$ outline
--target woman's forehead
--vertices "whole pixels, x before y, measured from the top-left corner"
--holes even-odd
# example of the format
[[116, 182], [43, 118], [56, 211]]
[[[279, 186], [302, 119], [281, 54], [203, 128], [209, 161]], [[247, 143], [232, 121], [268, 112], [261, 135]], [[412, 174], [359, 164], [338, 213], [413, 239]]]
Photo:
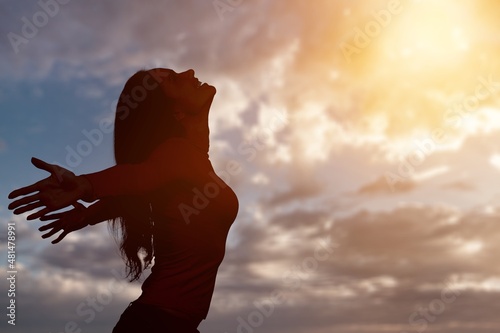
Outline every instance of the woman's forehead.
[[172, 81], [172, 80], [177, 74], [176, 72], [171, 69], [165, 68], [153, 68], [146, 71], [148, 75], [153, 77], [157, 82], [167, 82]]
[[155, 68], [150, 70], [150, 71], [154, 71], [157, 72], [155, 71], [161, 72], [165, 74], [177, 74], [174, 70], [166, 68]]

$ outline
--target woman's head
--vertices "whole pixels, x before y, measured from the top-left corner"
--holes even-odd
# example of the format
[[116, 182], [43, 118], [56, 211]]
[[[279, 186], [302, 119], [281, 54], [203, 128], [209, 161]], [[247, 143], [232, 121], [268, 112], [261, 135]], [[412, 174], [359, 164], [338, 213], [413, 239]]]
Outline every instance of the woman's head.
[[186, 136], [186, 126], [190, 126], [190, 120], [198, 117], [207, 115], [216, 92], [214, 87], [205, 83], [203, 84], [195, 77], [193, 69], [178, 73], [170, 69], [157, 68], [146, 71], [142, 70], [136, 73], [126, 82], [117, 104], [115, 119], [115, 158], [117, 163], [136, 163], [143, 160], [160, 144], [168, 138]]
[[124, 87], [117, 102], [115, 118], [114, 143], [115, 157], [117, 164], [128, 163], [137, 163], [146, 159], [156, 146], [169, 137], [178, 136], [182, 136], [183, 129], [174, 116], [171, 104], [173, 103], [164, 93], [160, 86], [153, 78], [148, 71], [139, 71], [129, 78]]
[[[114, 146], [116, 164], [130, 164], [139, 163], [147, 159], [154, 149], [169, 138], [186, 136], [193, 119], [198, 119], [207, 115], [215, 93], [215, 88], [207, 84], [201, 85], [198, 79], [194, 78], [194, 71], [190, 70], [178, 74], [170, 69], [158, 69], [142, 70], [134, 74], [126, 83], [118, 100], [115, 117]], [[119, 228], [122, 235], [121, 250], [127, 263], [128, 273], [132, 280], [138, 279], [144, 269], [150, 265], [153, 257], [152, 236], [154, 222], [151, 216], [151, 208], [149, 200], [143, 196], [132, 196], [121, 198], [123, 210], [121, 216], [113, 220], [113, 226], [116, 232]], [[142, 251], [143, 257], [138, 256]]]

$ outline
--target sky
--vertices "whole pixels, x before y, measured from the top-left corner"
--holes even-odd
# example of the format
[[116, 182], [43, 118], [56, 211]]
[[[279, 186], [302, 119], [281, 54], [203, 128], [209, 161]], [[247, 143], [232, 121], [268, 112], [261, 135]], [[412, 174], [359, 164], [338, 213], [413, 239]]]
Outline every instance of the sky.
[[[230, 231], [225, 258], [220, 269], [209, 315], [199, 328], [202, 333], [352, 333], [491, 333], [500, 331], [500, 271], [497, 260], [500, 249], [500, 77], [499, 2], [491, 0], [356, 0], [152, 0], [148, 1], [0, 0], [0, 221], [2, 332], [41, 333], [82, 332], [109, 333], [126, 306], [140, 294], [140, 283], [127, 283], [123, 277], [124, 265], [115, 242], [104, 223], [73, 233], [56, 246], [41, 238], [39, 221], [26, 221], [27, 214], [14, 216], [7, 209], [9, 192], [47, 176], [29, 163], [32, 155], [68, 168], [80, 175], [113, 166], [112, 135], [101, 124], [112, 118], [116, 100], [127, 78], [141, 68], [168, 67], [180, 72], [192, 68], [200, 80], [216, 86], [217, 92], [210, 115], [210, 158], [219, 175], [236, 162], [241, 171], [227, 178], [240, 200], [240, 212]], [[9, 222], [16, 228], [16, 326], [8, 324], [8, 229]]]

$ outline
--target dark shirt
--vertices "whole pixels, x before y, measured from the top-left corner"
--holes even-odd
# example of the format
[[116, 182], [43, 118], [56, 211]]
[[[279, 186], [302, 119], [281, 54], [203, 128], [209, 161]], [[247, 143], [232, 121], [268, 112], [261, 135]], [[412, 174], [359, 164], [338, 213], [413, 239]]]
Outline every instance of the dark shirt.
[[155, 150], [145, 162], [138, 164], [117, 165], [102, 171], [85, 175], [92, 185], [95, 198], [124, 195], [145, 195], [150, 199], [154, 224], [153, 238], [155, 261], [150, 275], [143, 284], [138, 302], [154, 305], [200, 320], [206, 318], [214, 289], [217, 271], [224, 257], [226, 240], [230, 228], [236, 217], [238, 210], [238, 200], [232, 189], [216, 175], [207, 154], [198, 150], [186, 139], [177, 138], [168, 140]]

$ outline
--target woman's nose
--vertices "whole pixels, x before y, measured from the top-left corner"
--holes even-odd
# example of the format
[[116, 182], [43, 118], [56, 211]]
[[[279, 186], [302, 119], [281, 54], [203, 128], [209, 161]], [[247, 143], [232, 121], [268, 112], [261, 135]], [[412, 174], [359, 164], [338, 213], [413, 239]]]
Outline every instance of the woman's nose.
[[180, 74], [184, 75], [182, 76], [186, 76], [192, 78], [194, 77], [195, 73], [193, 69], [190, 69]]

